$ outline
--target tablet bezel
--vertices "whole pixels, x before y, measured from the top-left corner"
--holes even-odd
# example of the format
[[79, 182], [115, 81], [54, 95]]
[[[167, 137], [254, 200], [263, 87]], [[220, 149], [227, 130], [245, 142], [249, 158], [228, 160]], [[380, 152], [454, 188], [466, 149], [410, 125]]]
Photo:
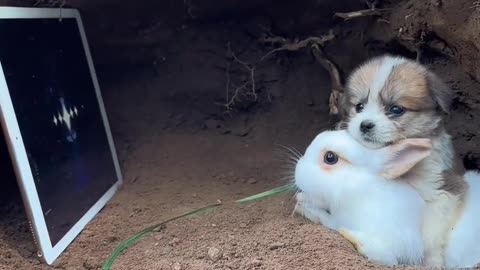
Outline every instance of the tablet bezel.
[[39, 250], [37, 255], [46, 263], [51, 265], [72, 242], [80, 233], [84, 228], [98, 213], [114, 195], [123, 181], [119, 163], [109, 124], [99, 86], [87, 40], [80, 14], [77, 9], [53, 8], [31, 8], [9, 7], [0, 7], [0, 19], [21, 19], [72, 18], [76, 19], [77, 24], [81, 37], [96, 95], [112, 156], [117, 177], [116, 183], [112, 185], [106, 193], [100, 198], [56, 244], [52, 246], [36, 187], [31, 169], [11, 98], [2, 66], [0, 61], [0, 121], [3, 129], [22, 197], [26, 210], [34, 240]]

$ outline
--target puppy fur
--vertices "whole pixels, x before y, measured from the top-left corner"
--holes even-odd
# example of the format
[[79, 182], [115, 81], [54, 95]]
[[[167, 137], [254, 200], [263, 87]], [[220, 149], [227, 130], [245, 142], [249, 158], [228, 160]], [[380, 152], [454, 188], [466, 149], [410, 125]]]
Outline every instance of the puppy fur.
[[406, 138], [432, 138], [433, 145], [432, 154], [403, 177], [413, 186], [426, 202], [426, 213], [424, 219], [424, 239], [426, 252], [425, 259], [426, 265], [434, 267], [440, 267], [444, 265], [444, 252], [448, 234], [455, 223], [461, 210], [467, 187], [463, 177], [464, 168], [456, 159], [450, 135], [446, 132], [443, 122], [443, 114], [449, 113], [452, 100], [451, 90], [433, 73], [424, 66], [405, 58], [388, 55], [373, 58], [354, 70], [347, 81], [345, 93], [340, 101], [342, 120], [336, 128], [341, 129], [347, 129], [352, 136], [367, 147], [372, 148], [380, 148]]

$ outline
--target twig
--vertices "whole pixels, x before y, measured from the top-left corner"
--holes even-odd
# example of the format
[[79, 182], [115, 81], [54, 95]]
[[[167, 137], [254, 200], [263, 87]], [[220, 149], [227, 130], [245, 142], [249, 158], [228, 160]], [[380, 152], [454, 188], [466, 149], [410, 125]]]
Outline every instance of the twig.
[[422, 48], [425, 43], [425, 40], [426, 32], [422, 30], [419, 37], [419, 41], [415, 44], [416, 57], [416, 61], [420, 63], [421, 63], [422, 52]]
[[365, 0], [365, 2], [369, 9], [373, 9], [371, 10], [375, 9], [377, 4], [378, 4], [378, 0], [375, 0], [371, 2], [367, 0]]
[[312, 51], [315, 58], [328, 72], [330, 76], [332, 88], [329, 100], [329, 112], [331, 115], [335, 115], [339, 114], [339, 101], [344, 92], [339, 71], [335, 64], [324, 55], [321, 49], [325, 43], [335, 38], [332, 30], [330, 30], [328, 34], [320, 37], [309, 37], [302, 40], [294, 40], [294, 41], [281, 37], [276, 36], [262, 39], [260, 42], [274, 44], [281, 46], [270, 51], [261, 58], [261, 61], [267, 58], [277, 52], [286, 50], [289, 51], [297, 51], [301, 49], [309, 47]]
[[226, 103], [222, 105], [225, 106], [228, 111], [230, 111], [237, 100], [239, 96], [241, 91], [247, 89], [247, 87], [250, 82], [248, 81], [246, 82], [240, 86], [235, 87], [233, 91], [233, 95], [229, 99], [227, 95]]
[[416, 57], [416, 62], [421, 63], [422, 52], [421, 45], [419, 44], [415, 47]]
[[[249, 79], [240, 86], [236, 86], [231, 82], [230, 73], [230, 67], [231, 63], [229, 62], [226, 69], [226, 100], [224, 104], [222, 104], [229, 112], [235, 103], [238, 99], [242, 92], [246, 92], [247, 95], [253, 96], [254, 101], [256, 101], [258, 97], [257, 94], [255, 78], [255, 67], [252, 65], [238, 58], [238, 57], [231, 49], [230, 42], [227, 45], [228, 54], [232, 57], [233, 61], [239, 64], [244, 67], [244, 68], [248, 73]], [[231, 91], [230, 86], [234, 87], [232, 96], [229, 95]]]
[[471, 4], [473, 5], [468, 8], [476, 8], [474, 9], [480, 8], [480, 1], [475, 1]]
[[227, 62], [226, 71], [226, 100], [229, 101], [230, 85], [231, 81], [230, 83], [230, 62]]
[[328, 72], [330, 76], [331, 84], [331, 93], [329, 97], [329, 115], [338, 115], [340, 106], [339, 101], [341, 97], [344, 93], [344, 88], [341, 81], [341, 77], [337, 67], [334, 63], [325, 56], [321, 49], [316, 43], [311, 46], [312, 52], [315, 58]]
[[277, 52], [286, 50], [289, 51], [297, 51], [313, 44], [316, 44], [323, 47], [325, 43], [336, 38], [331, 30], [327, 35], [318, 37], [309, 37], [300, 41], [296, 40], [293, 41], [282, 37], [274, 37], [266, 38], [259, 40], [264, 43], [278, 44], [282, 46], [270, 51], [262, 57], [261, 56], [261, 61], [265, 60], [273, 54]]
[[341, 13], [339, 12], [334, 14], [334, 16], [341, 18], [342, 18], [346, 21], [352, 19], [360, 17], [371, 16], [378, 16], [382, 15], [382, 12], [390, 9], [364, 9], [366, 10], [352, 11], [354, 12]]

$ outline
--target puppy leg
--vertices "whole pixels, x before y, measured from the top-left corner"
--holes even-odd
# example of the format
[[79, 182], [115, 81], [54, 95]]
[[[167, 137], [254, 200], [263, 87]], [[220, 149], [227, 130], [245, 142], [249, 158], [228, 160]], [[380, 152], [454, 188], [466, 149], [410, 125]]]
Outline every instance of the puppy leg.
[[451, 227], [454, 222], [450, 217], [455, 217], [455, 207], [456, 205], [453, 200], [446, 196], [441, 199], [428, 204], [425, 213], [423, 225], [423, 234], [425, 250], [425, 266], [432, 267], [444, 267], [444, 260], [446, 243]]

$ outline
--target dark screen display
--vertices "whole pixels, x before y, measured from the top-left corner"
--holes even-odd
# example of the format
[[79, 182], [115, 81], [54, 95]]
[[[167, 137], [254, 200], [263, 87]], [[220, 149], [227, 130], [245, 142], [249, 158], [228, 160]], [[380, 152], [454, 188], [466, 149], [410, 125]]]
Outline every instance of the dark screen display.
[[54, 246], [90, 208], [94, 205], [117, 180], [115, 169], [94, 87], [76, 19], [0, 19], [0, 62], [3, 68], [7, 83], [27, 154], [51, 241]]

